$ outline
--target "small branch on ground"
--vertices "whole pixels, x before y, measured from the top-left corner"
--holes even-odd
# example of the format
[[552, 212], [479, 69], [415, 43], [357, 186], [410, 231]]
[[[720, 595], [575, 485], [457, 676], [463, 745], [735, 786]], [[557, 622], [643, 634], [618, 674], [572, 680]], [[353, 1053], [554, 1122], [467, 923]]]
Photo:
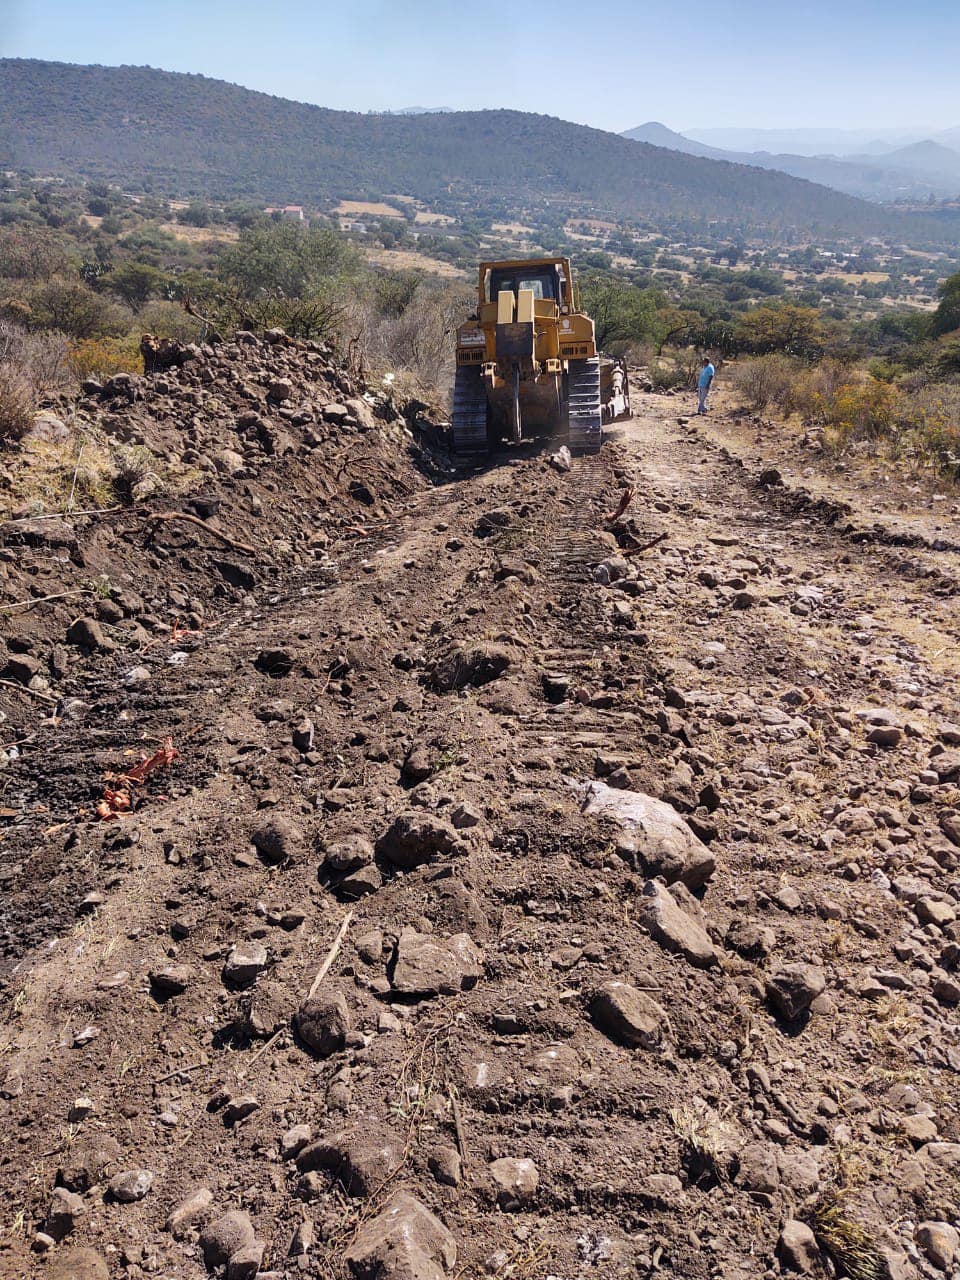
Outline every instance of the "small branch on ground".
[[183, 512], [170, 511], [166, 512], [152, 512], [147, 514], [147, 520], [150, 525], [165, 521], [180, 521], [192, 524], [203, 529], [228, 545], [239, 551], [252, 555], [257, 555], [257, 549], [250, 545], [239, 541], [216, 529], [200, 518]]

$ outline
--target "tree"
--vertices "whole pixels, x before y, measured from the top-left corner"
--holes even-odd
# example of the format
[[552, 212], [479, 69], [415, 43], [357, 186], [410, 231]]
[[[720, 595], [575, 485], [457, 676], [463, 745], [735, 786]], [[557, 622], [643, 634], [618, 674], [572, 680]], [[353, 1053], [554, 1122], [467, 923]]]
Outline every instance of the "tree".
[[819, 311], [812, 308], [787, 304], [780, 306], [760, 306], [747, 313], [741, 319], [733, 336], [738, 350], [757, 354], [784, 352], [807, 360], [817, 359], [823, 352], [826, 335]]
[[621, 280], [595, 275], [585, 277], [581, 286], [583, 309], [594, 319], [597, 345], [602, 349], [610, 349], [613, 344], [641, 343], [650, 337], [656, 310], [656, 296], [652, 291], [642, 290]]
[[937, 336], [952, 332], [960, 327], [960, 272], [956, 272], [941, 284], [938, 290], [940, 301], [933, 317], [933, 332]]
[[125, 333], [131, 320], [129, 313], [94, 292], [79, 280], [55, 278], [33, 290], [29, 297], [31, 326], [57, 330], [77, 339], [101, 336], [116, 336]]
[[165, 281], [164, 273], [149, 265], [134, 261], [126, 261], [113, 268], [103, 279], [103, 283], [133, 309], [137, 310], [153, 297], [161, 295]]
[[241, 298], [251, 300], [263, 297], [304, 298], [322, 288], [332, 279], [356, 265], [356, 253], [336, 230], [330, 227], [316, 226], [305, 227], [293, 222], [269, 223], [242, 230], [238, 244], [222, 250], [217, 270], [221, 279], [235, 289]]
[[179, 221], [188, 225], [200, 228], [209, 226], [211, 221], [211, 210], [204, 202], [194, 201], [189, 204], [188, 208], [180, 213]]

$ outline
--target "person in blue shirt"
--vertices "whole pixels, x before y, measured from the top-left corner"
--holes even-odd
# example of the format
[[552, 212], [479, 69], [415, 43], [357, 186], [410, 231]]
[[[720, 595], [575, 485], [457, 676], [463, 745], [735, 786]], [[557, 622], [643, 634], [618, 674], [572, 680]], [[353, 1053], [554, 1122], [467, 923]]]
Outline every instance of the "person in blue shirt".
[[707, 398], [715, 376], [715, 369], [709, 358], [705, 356], [697, 382], [698, 394], [698, 415], [706, 414], [707, 410]]

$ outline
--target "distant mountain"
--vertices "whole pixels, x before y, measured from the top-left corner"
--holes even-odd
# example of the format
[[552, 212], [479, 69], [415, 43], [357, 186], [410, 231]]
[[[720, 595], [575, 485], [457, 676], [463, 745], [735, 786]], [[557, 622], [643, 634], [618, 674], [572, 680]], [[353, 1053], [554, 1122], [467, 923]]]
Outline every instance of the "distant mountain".
[[622, 136], [630, 139], [700, 157], [730, 161], [734, 160], [733, 154], [691, 139], [680, 133], [674, 131], [659, 122], [650, 122], [624, 132]]
[[[885, 167], [901, 171], [924, 175], [938, 180], [942, 178], [952, 179], [955, 184], [960, 184], [960, 151], [930, 140], [925, 140], [900, 149], [891, 151], [882, 156], [880, 163]], [[960, 191], [960, 185], [956, 185], [955, 190]]]
[[[903, 147], [886, 149], [886, 144], [876, 141], [872, 144], [874, 152], [844, 157], [825, 155], [812, 156], [764, 151], [726, 151], [690, 138], [655, 121], [625, 132], [623, 136], [689, 154], [777, 171], [827, 186], [850, 195], [877, 201], [933, 195], [947, 198], [960, 192], [960, 152], [926, 139]], [[765, 131], [734, 131], [757, 134]]]
[[552, 208], [560, 220], [570, 211], [631, 217], [659, 227], [724, 233], [734, 228], [770, 238], [789, 236], [926, 236], [932, 224], [888, 211], [785, 175], [684, 154], [549, 117], [506, 110], [393, 116], [339, 112], [289, 101], [197, 75], [174, 74], [143, 67], [85, 67], [38, 61], [0, 60], [0, 169], [21, 168], [43, 175], [89, 177], [170, 194], [292, 202], [322, 208], [339, 198], [405, 193], [447, 210], [500, 210], [506, 207]]
[[689, 138], [727, 151], [742, 152], [762, 152], [811, 156], [830, 155], [842, 158], [848, 155], [876, 154], [878, 149], [888, 145], [892, 150], [938, 135], [937, 127], [909, 127], [889, 129], [848, 130], [824, 128], [801, 128], [781, 129], [708, 127], [687, 129], [683, 133]]

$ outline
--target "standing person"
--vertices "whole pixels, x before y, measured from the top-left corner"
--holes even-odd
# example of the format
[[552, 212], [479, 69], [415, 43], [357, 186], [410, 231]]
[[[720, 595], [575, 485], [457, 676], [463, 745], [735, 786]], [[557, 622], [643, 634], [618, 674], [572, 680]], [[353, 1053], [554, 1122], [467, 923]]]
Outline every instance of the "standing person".
[[698, 394], [698, 406], [697, 415], [704, 415], [707, 411], [707, 400], [715, 375], [715, 369], [709, 357], [704, 357], [697, 384]]

